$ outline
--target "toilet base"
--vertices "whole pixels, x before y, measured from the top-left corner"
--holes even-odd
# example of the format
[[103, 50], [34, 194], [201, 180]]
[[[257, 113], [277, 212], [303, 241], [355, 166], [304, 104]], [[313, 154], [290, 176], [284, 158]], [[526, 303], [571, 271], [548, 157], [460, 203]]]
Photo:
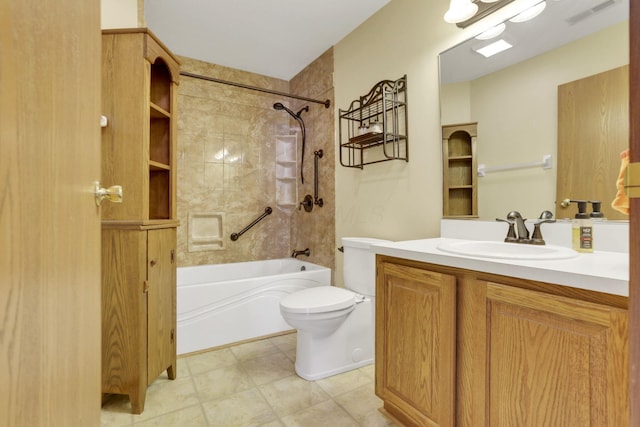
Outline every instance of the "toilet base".
[[358, 303], [354, 311], [350, 313], [342, 324], [332, 334], [321, 336], [315, 335], [298, 329], [297, 337], [296, 358], [295, 368], [297, 375], [306, 380], [313, 381], [369, 365], [374, 362], [374, 299], [366, 298], [363, 302]]

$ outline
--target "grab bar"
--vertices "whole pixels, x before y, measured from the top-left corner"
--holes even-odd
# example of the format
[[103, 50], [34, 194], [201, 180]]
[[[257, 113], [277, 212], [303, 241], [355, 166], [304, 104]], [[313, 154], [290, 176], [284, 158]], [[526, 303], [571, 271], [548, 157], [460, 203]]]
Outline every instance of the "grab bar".
[[230, 237], [232, 241], [236, 241], [243, 234], [250, 229], [264, 218], [272, 213], [272, 209], [271, 207], [267, 207], [262, 215], [261, 215], [253, 221], [247, 226], [237, 233], [232, 233]]
[[320, 207], [324, 206], [323, 205], [323, 199], [318, 197], [318, 159], [323, 157], [323, 150], [321, 149], [314, 152], [314, 203]]
[[487, 167], [483, 164], [480, 164], [477, 170], [477, 175], [480, 177], [484, 177], [486, 173], [497, 172], [528, 168], [541, 167], [544, 169], [552, 169], [552, 155], [545, 155], [542, 161], [534, 162], [522, 163], [505, 165], [501, 166], [491, 167]]

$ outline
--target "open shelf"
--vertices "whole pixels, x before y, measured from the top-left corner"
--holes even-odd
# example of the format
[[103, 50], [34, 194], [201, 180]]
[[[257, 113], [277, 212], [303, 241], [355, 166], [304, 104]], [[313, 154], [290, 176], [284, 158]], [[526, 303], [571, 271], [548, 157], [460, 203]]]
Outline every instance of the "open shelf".
[[362, 169], [364, 165], [393, 160], [401, 160], [408, 161], [408, 155], [406, 85], [406, 75], [396, 81], [384, 80], [376, 84], [367, 94], [352, 102], [347, 110], [339, 109], [339, 146], [340, 162], [342, 166]]
[[442, 127], [443, 147], [443, 217], [477, 217], [477, 170], [476, 149], [477, 123], [465, 123], [467, 124], [448, 125]]

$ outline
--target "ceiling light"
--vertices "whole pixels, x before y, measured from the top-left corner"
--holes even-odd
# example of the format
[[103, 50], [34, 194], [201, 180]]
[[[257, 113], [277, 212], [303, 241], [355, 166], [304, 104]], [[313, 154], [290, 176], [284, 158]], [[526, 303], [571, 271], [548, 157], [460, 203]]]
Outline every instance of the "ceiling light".
[[473, 49], [478, 53], [488, 58], [489, 57], [508, 49], [512, 47], [512, 45], [504, 40], [505, 39], [501, 39], [497, 41], [478, 49]]
[[475, 37], [476, 39], [481, 40], [488, 40], [498, 36], [503, 33], [506, 27], [505, 23], [501, 23], [481, 33]]
[[510, 22], [519, 23], [527, 21], [532, 19], [539, 15], [546, 7], [546, 1], [543, 1], [529, 8], [510, 19], [509, 20]]
[[474, 16], [478, 9], [478, 6], [470, 0], [451, 0], [449, 9], [444, 16], [444, 20], [449, 23], [456, 23], [465, 21], [470, 18]]
[[500, 0], [480, 0], [481, 2], [486, 3], [494, 3]]

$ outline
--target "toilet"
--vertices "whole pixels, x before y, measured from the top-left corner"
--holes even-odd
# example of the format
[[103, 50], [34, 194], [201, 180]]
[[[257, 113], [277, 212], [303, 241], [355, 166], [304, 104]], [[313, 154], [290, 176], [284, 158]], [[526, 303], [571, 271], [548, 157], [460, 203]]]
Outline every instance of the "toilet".
[[302, 378], [313, 381], [371, 364], [374, 360], [375, 306], [375, 254], [369, 250], [373, 244], [386, 243], [390, 241], [370, 238], [341, 238], [344, 251], [344, 281], [346, 289], [333, 286], [321, 286], [295, 292], [283, 298], [280, 303], [280, 311], [285, 321], [297, 330], [297, 341], [295, 371]]

